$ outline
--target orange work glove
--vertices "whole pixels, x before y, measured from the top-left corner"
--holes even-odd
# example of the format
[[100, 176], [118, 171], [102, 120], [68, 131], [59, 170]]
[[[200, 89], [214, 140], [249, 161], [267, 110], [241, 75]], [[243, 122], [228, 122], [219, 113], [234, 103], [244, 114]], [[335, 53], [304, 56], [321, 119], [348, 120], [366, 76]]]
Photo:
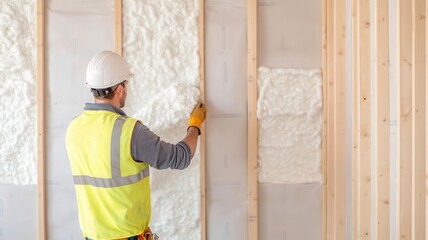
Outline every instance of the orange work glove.
[[188, 130], [190, 127], [194, 127], [198, 128], [199, 132], [199, 136], [201, 133], [201, 124], [205, 121], [206, 115], [206, 108], [204, 104], [198, 101], [191, 114], [190, 117], [188, 125]]

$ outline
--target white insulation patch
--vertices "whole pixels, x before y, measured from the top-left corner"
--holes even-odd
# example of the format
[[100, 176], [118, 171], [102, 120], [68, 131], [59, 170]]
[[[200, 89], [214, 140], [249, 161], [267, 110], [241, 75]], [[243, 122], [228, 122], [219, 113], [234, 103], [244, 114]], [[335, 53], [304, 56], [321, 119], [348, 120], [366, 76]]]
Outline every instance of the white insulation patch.
[[321, 71], [317, 69], [306, 70], [302, 69], [271, 69], [261, 66], [258, 71], [258, 86], [259, 90], [258, 109], [258, 137], [259, 152], [258, 156], [259, 166], [259, 181], [266, 183], [305, 183], [322, 181], [321, 168], [321, 142], [322, 120], [322, 88]]
[[37, 116], [36, 109], [36, 79], [35, 74], [36, 70], [36, 18], [35, 1], [31, 0], [5, 0], [0, 2], [0, 52], [2, 59], [0, 62], [0, 80], [1, 84], [0, 91], [1, 100], [0, 103], [0, 144], [0, 184], [36, 184], [37, 175], [36, 174], [36, 120]]
[[[143, 1], [123, 1], [124, 31], [124, 56], [129, 63], [135, 76], [129, 83], [129, 88], [127, 104], [125, 111], [131, 116], [138, 118], [165, 141], [175, 143], [183, 139], [186, 133], [189, 116], [200, 95], [198, 87], [199, 81], [199, 63], [197, 30], [198, 0], [165, 0], [153, 1], [145, 0]], [[163, 239], [175, 240], [188, 239], [200, 240], [200, 215], [199, 154], [196, 153], [189, 168], [181, 171], [177, 170], [163, 170], [159, 171], [151, 168], [152, 194], [152, 217], [150, 227]]]

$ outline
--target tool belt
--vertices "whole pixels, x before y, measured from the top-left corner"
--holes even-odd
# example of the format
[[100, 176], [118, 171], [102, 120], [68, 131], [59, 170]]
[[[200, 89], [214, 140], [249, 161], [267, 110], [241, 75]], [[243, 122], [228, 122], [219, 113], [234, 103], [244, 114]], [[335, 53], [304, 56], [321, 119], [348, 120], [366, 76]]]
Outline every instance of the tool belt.
[[119, 239], [117, 240], [158, 240], [159, 238], [155, 233], [154, 235], [149, 227], [143, 232], [143, 233], [137, 236], [127, 238]]
[[[147, 229], [141, 234], [140, 235], [126, 238], [116, 239], [119, 240], [158, 240], [159, 238], [155, 233], [154, 235], [149, 227], [147, 227]], [[85, 240], [92, 240], [91, 238], [85, 237]]]
[[[148, 226], [147, 229], [144, 231], [142, 235], [139, 236], [138, 240], [158, 240], [158, 236], [157, 235], [152, 233], [151, 229]], [[141, 238], [139, 237], [141, 236]]]

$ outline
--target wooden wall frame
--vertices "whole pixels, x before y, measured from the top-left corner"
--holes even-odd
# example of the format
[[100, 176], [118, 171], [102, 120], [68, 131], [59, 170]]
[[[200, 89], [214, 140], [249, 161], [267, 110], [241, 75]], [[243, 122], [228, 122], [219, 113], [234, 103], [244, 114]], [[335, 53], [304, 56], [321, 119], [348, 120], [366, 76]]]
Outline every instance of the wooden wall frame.
[[247, 100], [248, 112], [247, 110], [248, 124], [248, 193], [248, 240], [258, 240], [258, 175], [258, 137], [257, 108], [257, 48], [257, 0], [248, 0], [247, 3], [247, 83], [248, 89]]
[[372, 159], [371, 154], [372, 149], [371, 142], [372, 133], [371, 129], [372, 123], [371, 112], [372, 108], [371, 75], [371, 35], [370, 0], [353, 1], [353, 11], [354, 18], [352, 30], [354, 42], [353, 43], [353, 82], [354, 92], [353, 101], [353, 120], [353, 137], [354, 141], [353, 164], [353, 215], [353, 230], [353, 238], [358, 239], [369, 239], [371, 235], [371, 178], [371, 163]]
[[334, 27], [334, 0], [325, 0], [326, 2], [326, 51], [326, 68], [325, 72], [327, 84], [325, 87], [326, 89], [326, 103], [324, 107], [326, 110], [326, 145], [326, 199], [326, 240], [335, 240], [335, 226], [334, 222], [335, 216], [335, 190], [334, 145], [334, 85]]
[[425, 0], [412, 0], [412, 30], [412, 60], [412, 107], [413, 111], [412, 124], [412, 139], [413, 143], [412, 150], [412, 217], [412, 235], [413, 239], [426, 239], [425, 218], [426, 205], [425, 204], [426, 178], [425, 174], [426, 162], [426, 141], [424, 132], [426, 131], [426, 108], [425, 104], [426, 98], [426, 64], [425, 27], [425, 17], [426, 5]]
[[399, 57], [398, 74], [398, 97], [399, 101], [398, 108], [397, 124], [398, 130], [398, 149], [397, 176], [398, 180], [397, 199], [398, 214], [397, 219], [397, 232], [396, 236], [400, 236], [403, 239], [411, 239], [412, 194], [412, 119], [411, 115], [412, 101], [412, 84], [411, 86], [412, 72], [411, 62], [412, 56], [412, 1], [404, 0], [398, 0], [398, 32], [399, 36], [398, 41], [398, 53]]
[[47, 229], [46, 196], [46, 104], [45, 79], [46, 75], [45, 68], [45, 0], [37, 0], [37, 168], [38, 172], [37, 181], [37, 193], [38, 227], [38, 240], [47, 240]]
[[122, 0], [114, 0], [114, 11], [115, 31], [115, 52], [120, 55], [122, 56], [123, 54], [122, 48], [123, 42], [122, 44], [123, 34], [123, 27], [122, 6]]
[[327, 17], [326, 21], [327, 35], [326, 67], [327, 85], [326, 107], [327, 115], [326, 119], [327, 131], [326, 149], [327, 153], [326, 165], [327, 171], [327, 202], [326, 217], [327, 239], [336, 240], [341, 240], [346, 238], [346, 190], [345, 186], [346, 182], [346, 158], [345, 154], [346, 138], [346, 73], [346, 1], [342, 0], [327, 0], [326, 11]]
[[[200, 215], [201, 219], [201, 236], [202, 240], [206, 240], [207, 236], [206, 221], [206, 195], [207, 191], [206, 186], [206, 129], [204, 124], [201, 130], [201, 134], [199, 142], [200, 154], [200, 193], [201, 211]], [[205, 38], [205, 33], [204, 29], [205, 17], [205, 0], [199, 0], [199, 9], [198, 28], [199, 50], [199, 60], [200, 58], [199, 67], [199, 87], [201, 94], [201, 101], [205, 103]]]
[[327, 112], [328, 104], [327, 100], [328, 78], [327, 74], [328, 66], [328, 62], [327, 55], [328, 49], [327, 45], [328, 41], [327, 32], [327, 0], [322, 0], [322, 19], [321, 23], [322, 35], [322, 74], [323, 108], [322, 141], [322, 147], [321, 168], [322, 174], [322, 234], [322, 240], [327, 240], [327, 139]]
[[374, 210], [376, 224], [373, 230], [374, 234], [374, 239], [379, 240], [390, 239], [390, 148], [390, 92], [384, 89], [390, 89], [389, 58], [389, 0], [377, 0], [374, 6], [374, 59], [374, 76], [376, 85], [375, 112], [375, 132], [377, 139], [374, 149], [375, 153], [374, 162], [375, 160], [376, 175], [374, 179], [375, 195], [375, 212]]
[[326, 144], [327, 152], [326, 166], [327, 170], [326, 176], [327, 182], [327, 209], [326, 214], [327, 240], [338, 240], [346, 239], [346, 100], [347, 96], [346, 83], [346, 56], [349, 54], [346, 48], [347, 29], [346, 20], [346, 0], [327, 0], [326, 12], [327, 16], [326, 24], [327, 32], [327, 46], [326, 57], [327, 67], [326, 71], [327, 81], [326, 111], [327, 138]]
[[334, 5], [334, 54], [333, 52], [334, 60], [333, 71], [334, 81], [334, 142], [332, 143], [334, 146], [334, 160], [335, 194], [335, 207], [334, 211], [335, 237], [334, 239], [339, 240], [346, 238], [346, 183], [346, 128], [346, 53], [346, 2], [342, 0], [335, 0]]
[[[428, 194], [426, 194], [425, 197], [425, 230], [426, 232], [428, 228]], [[426, 84], [425, 89], [425, 117], [427, 121], [428, 119], [428, 84]], [[426, 22], [425, 27], [425, 55], [428, 56], [428, 25]], [[425, 149], [428, 149], [428, 125], [425, 120]], [[425, 17], [427, 17], [428, 15], [428, 0], [425, 1], [426, 6], [425, 11]], [[426, 160], [425, 163], [426, 164], [425, 169], [425, 175], [428, 176], [428, 160]], [[425, 83], [427, 83], [428, 81], [428, 75], [425, 71]], [[425, 61], [425, 69], [428, 69], [428, 61]], [[428, 159], [428, 151], [426, 151], [425, 154], [425, 159]], [[425, 183], [426, 187], [428, 185], [428, 181], [426, 180], [425, 179]], [[424, 234], [428, 235], [427, 231], [426, 233]]]

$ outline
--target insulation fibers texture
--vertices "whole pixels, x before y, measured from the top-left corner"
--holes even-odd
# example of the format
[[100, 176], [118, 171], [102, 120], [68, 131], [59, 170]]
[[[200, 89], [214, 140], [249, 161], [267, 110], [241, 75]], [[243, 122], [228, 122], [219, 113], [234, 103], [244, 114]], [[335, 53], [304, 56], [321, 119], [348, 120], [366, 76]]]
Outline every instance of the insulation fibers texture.
[[[188, 118], [200, 95], [199, 86], [199, 63], [197, 30], [198, 6], [198, 0], [171, 0], [145, 1], [123, 1], [124, 33], [124, 55], [135, 77], [129, 81], [129, 87], [127, 105], [125, 110], [129, 115], [139, 119], [163, 140], [172, 143], [178, 143], [186, 134]], [[199, 158], [199, 154], [197, 150], [189, 167], [184, 170], [163, 170], [159, 171], [151, 168], [152, 196], [152, 217], [150, 227], [163, 239], [177, 240], [186, 239], [200, 239]]]
[[1, 98], [0, 105], [1, 119], [0, 138], [0, 184], [36, 184], [37, 177], [36, 170], [36, 120], [37, 116], [36, 109], [36, 79], [35, 75], [36, 69], [36, 24], [35, 1], [29, 0], [6, 0], [0, 2], [0, 51], [2, 58], [0, 62], [0, 73], [1, 83], [0, 94]]
[[258, 119], [258, 140], [259, 152], [258, 156], [259, 166], [259, 181], [266, 183], [305, 183], [322, 181], [321, 168], [321, 141], [322, 119], [322, 86], [321, 73], [319, 69], [270, 69], [263, 66], [258, 69], [259, 76], [258, 80], [259, 94], [257, 115]]

